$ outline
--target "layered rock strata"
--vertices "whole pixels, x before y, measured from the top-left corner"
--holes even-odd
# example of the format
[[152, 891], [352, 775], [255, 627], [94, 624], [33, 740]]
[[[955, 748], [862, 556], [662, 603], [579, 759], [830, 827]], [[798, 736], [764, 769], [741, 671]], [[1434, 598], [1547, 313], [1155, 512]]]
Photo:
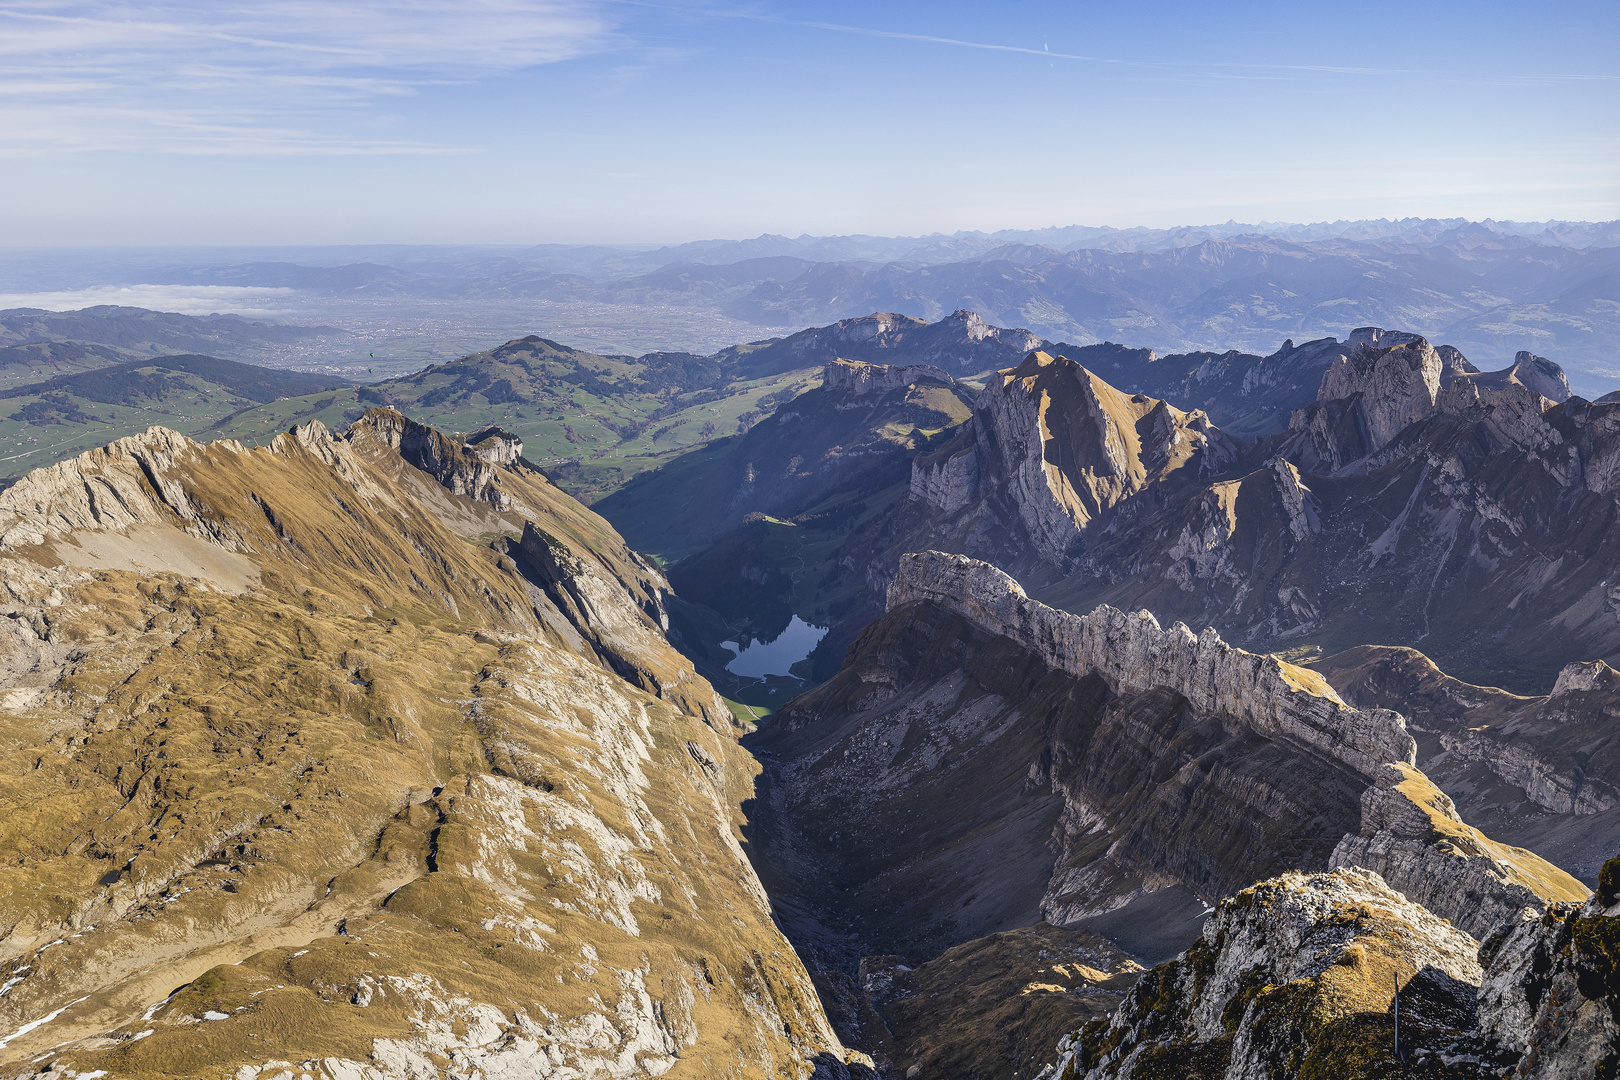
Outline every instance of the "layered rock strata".
[[1449, 917], [1464, 930], [1480, 938], [1526, 909], [1541, 911], [1551, 902], [1584, 901], [1590, 891], [1576, 879], [1529, 852], [1497, 843], [1460, 819], [1453, 801], [1415, 768], [1394, 764], [1385, 767], [1377, 783], [1362, 794], [1362, 830], [1341, 840], [1328, 860], [1332, 867], [1362, 867], [1374, 871], [1414, 901]]
[[1414, 763], [1417, 748], [1400, 715], [1388, 709], [1358, 710], [1346, 706], [1320, 676], [1310, 670], [1228, 646], [1212, 629], [1196, 635], [1179, 622], [1166, 631], [1148, 611], [1126, 613], [1105, 607], [1079, 617], [1031, 600], [1013, 578], [982, 562], [934, 551], [905, 555], [887, 595], [890, 609], [925, 600], [962, 614], [992, 632], [1030, 649], [1048, 666], [1077, 675], [1099, 673], [1117, 692], [1162, 689], [1182, 695], [1196, 711], [1224, 716], [1263, 736], [1298, 742], [1372, 779], [1388, 762]]
[[827, 999], [857, 975], [860, 957], [888, 955], [913, 968], [954, 946], [1040, 921], [1069, 927], [1125, 918], [1178, 893], [1215, 901], [1262, 877], [1296, 869], [1321, 870], [1353, 840], [1384, 859], [1399, 888], [1423, 886], [1439, 914], [1461, 924], [1480, 910], [1508, 911], [1584, 894], [1583, 887], [1533, 854], [1497, 845], [1465, 824], [1411, 766], [1415, 745], [1396, 712], [1349, 708], [1317, 674], [1136, 613], [1102, 609], [1082, 618], [1038, 604], [1000, 570], [961, 556], [926, 553], [906, 557], [888, 593], [889, 610], [858, 637], [837, 677], [791, 702], [747, 742], [767, 765], [751, 815], [750, 847], [790, 936], [805, 950]]
[[949, 514], [993, 494], [1007, 501], [1038, 552], [1056, 564], [1071, 561], [1081, 553], [1082, 536], [1100, 514], [1174, 475], [1215, 473], [1236, 458], [1236, 442], [1216, 429], [1201, 412], [1186, 413], [1144, 395], [1125, 395], [1071, 360], [1035, 351], [1017, 367], [998, 372], [975, 403], [973, 419], [946, 447], [917, 459], [912, 474], [912, 495]]
[[[27, 477], [0, 495], [0, 572], [6, 603], [0, 663], [0, 1076], [303, 1076], [345, 1080], [470, 1076], [847, 1075], [850, 1067], [797, 957], [778, 931], [734, 830], [751, 771], [728, 712], [657, 631], [662, 581], [604, 523], [515, 457], [503, 465], [382, 411], [335, 436], [312, 424], [252, 452], [232, 442], [203, 446], [159, 429]], [[547, 576], [520, 558], [531, 530], [552, 559]]]
[[840, 359], [823, 366], [823, 386], [829, 389], [854, 394], [880, 393], [906, 388], [921, 382], [938, 382], [950, 386], [955, 380], [939, 367], [923, 364], [897, 365], [874, 364]]
[[1588, 882], [1594, 881], [1599, 867], [1620, 842], [1620, 761], [1607, 733], [1620, 713], [1620, 676], [1603, 661], [1566, 664], [1547, 695], [1524, 696], [1451, 678], [1419, 651], [1385, 646], [1362, 646], [1318, 660], [1312, 665], [1349, 700], [1368, 707], [1397, 705], [1406, 710], [1420, 746], [1420, 768], [1457, 801], [1463, 815], [1503, 841], [1543, 849]]

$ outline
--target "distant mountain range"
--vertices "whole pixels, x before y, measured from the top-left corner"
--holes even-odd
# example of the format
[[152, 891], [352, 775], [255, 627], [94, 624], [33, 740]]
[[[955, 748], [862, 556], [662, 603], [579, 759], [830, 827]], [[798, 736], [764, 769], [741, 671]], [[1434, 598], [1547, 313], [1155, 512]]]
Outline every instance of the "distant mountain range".
[[[1055, 228], [923, 237], [761, 237], [666, 246], [404, 247], [159, 251], [116, 254], [14, 253], [0, 260], [0, 284], [31, 289], [127, 285], [278, 289], [292, 318], [383, 328], [421, 318], [420, 303], [443, 304], [411, 334], [466, 340], [471, 325], [489, 343], [535, 331], [606, 353], [645, 350], [649, 323], [670, 327], [658, 348], [706, 353], [756, 327], [773, 335], [884, 310], [933, 322], [958, 309], [974, 310], [987, 322], [1082, 346], [1111, 340], [1162, 352], [1270, 350], [1282, 339], [1313, 340], [1359, 325], [1398, 326], [1456, 346], [1491, 368], [1522, 350], [1559, 358], [1580, 390], [1620, 376], [1620, 223], [1526, 223], [1408, 219], [1295, 225], [1264, 223], [1160, 229]], [[219, 352], [188, 343], [171, 351]]]

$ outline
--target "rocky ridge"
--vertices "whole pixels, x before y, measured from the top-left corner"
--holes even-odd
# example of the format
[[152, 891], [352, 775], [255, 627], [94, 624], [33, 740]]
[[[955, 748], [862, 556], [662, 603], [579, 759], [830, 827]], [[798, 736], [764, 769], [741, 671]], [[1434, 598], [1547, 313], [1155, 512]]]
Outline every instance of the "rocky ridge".
[[[792, 701], [746, 741], [767, 765], [751, 814], [750, 849], [784, 922], [828, 1000], [862, 1000], [853, 980], [872, 956], [893, 956], [913, 968], [954, 947], [1036, 921], [1071, 927], [1142, 912], [1172, 896], [1213, 903], [1259, 878], [1292, 869], [1325, 870], [1357, 843], [1384, 858], [1397, 889], [1420, 889], [1441, 915], [1468, 926], [1480, 911], [1509, 911], [1587, 895], [1584, 886], [1530, 852], [1499, 845], [1470, 827], [1411, 764], [1417, 748], [1398, 713], [1349, 708], [1316, 673], [1150, 617], [1106, 608], [1078, 617], [1032, 601], [1006, 573], [965, 557], [932, 552], [906, 556], [888, 594], [889, 610], [855, 640], [837, 677]], [[847, 1034], [869, 1025], [852, 1004], [834, 1009], [834, 1022]]]
[[0, 564], [6, 616], [0, 637], [0, 809], [0, 1075], [275, 1076], [288, 1071], [337, 1080], [482, 1076], [847, 1075], [851, 1068], [737, 841], [735, 808], [751, 772], [728, 710], [662, 638], [657, 611], [664, 584], [602, 521], [551, 485], [508, 444], [490, 459], [381, 410], [337, 436], [308, 424], [255, 451], [154, 430], [27, 477], [0, 495]]
[[1080, 676], [1095, 671], [1118, 690], [1168, 689], [1186, 698], [1193, 708], [1229, 717], [1266, 737], [1294, 740], [1371, 778], [1388, 762], [1414, 763], [1416, 746], [1399, 714], [1387, 709], [1360, 711], [1346, 706], [1326, 682], [1310, 670], [1229, 646], [1211, 629], [1197, 635], [1180, 622], [1165, 630], [1147, 610], [1130, 614], [1106, 607], [1078, 617], [1030, 600], [1014, 579], [984, 562], [933, 552], [905, 555], [888, 593], [889, 609], [924, 600], [965, 615], [991, 632], [1031, 649], [1046, 665]]
[[1044, 340], [1028, 331], [991, 326], [975, 311], [959, 309], [935, 322], [885, 311], [842, 320], [828, 326], [809, 329], [771, 343], [748, 354], [747, 361], [754, 370], [775, 372], [825, 364], [836, 358], [880, 364], [903, 355], [907, 362], [936, 366], [961, 377], [1017, 363], [1027, 353], [1044, 345]]
[[1603, 661], [1571, 663], [1560, 672], [1549, 695], [1521, 696], [1492, 687], [1476, 686], [1448, 676], [1417, 650], [1383, 646], [1363, 646], [1314, 661], [1313, 666], [1349, 700], [1367, 706], [1399, 704], [1408, 714], [1410, 726], [1420, 741], [1419, 767], [1458, 801], [1464, 815], [1504, 840], [1545, 850], [1588, 882], [1595, 881], [1599, 867], [1620, 843], [1620, 790], [1616, 786], [1617, 764], [1608, 732], [1620, 710], [1620, 677]]
[[[1571, 654], [1620, 661], [1620, 603], [1609, 580], [1620, 510], [1620, 413], [1572, 396], [1558, 403], [1529, 384], [1562, 395], [1553, 366], [1527, 355], [1503, 372], [1483, 373], [1415, 336], [1371, 330], [1326, 368], [1316, 403], [1296, 412], [1290, 432], [1244, 443], [1165, 410], [1161, 432], [1185, 450], [1156, 470], [1129, 435], [1153, 403], [1126, 396], [1067, 360], [1004, 371], [975, 404], [974, 419], [944, 446], [915, 459], [911, 501], [895, 514], [851, 535], [839, 555], [878, 593], [904, 552], [933, 548], [987, 559], [1017, 574], [1043, 599], [1072, 611], [1143, 607], [1193, 625], [1212, 625], [1240, 645], [1270, 648], [1304, 641], [1335, 649], [1370, 640], [1419, 644], [1464, 677], [1522, 687], [1550, 682]], [[1139, 446], [1164, 445], [1158, 429]]]

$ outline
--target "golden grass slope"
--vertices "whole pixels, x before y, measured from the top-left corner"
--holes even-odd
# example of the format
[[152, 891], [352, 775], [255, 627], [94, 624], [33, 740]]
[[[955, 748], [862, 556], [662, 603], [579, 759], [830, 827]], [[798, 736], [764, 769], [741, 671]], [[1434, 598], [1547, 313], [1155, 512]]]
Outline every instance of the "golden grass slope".
[[[25, 478], [0, 499], [0, 892], [0, 1077], [70, 1069], [128, 1077], [276, 1075], [287, 1068], [331, 1079], [490, 1075], [806, 1076], [814, 1059], [841, 1071], [843, 1054], [735, 839], [734, 807], [752, 769], [713, 693], [657, 633], [659, 579], [602, 522], [521, 462], [497, 468], [481, 499], [449, 490], [477, 464], [463, 447], [442, 445], [437, 480], [401, 457], [398, 414], [377, 413], [336, 438], [311, 425], [252, 452], [227, 441], [204, 447], [158, 429]], [[521, 531], [545, 538], [563, 572], [546, 575], [511, 539]], [[611, 646], [593, 626], [616, 628]]]

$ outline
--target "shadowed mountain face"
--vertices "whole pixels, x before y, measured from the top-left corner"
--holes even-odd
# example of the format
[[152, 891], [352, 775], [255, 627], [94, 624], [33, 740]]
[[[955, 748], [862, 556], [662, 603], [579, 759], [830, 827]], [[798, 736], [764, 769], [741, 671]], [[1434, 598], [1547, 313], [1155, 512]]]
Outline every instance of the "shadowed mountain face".
[[876, 365], [841, 360], [825, 365], [821, 386], [793, 398], [738, 439], [713, 448], [697, 460], [643, 475], [599, 503], [597, 511], [613, 519], [639, 549], [679, 555], [719, 538], [751, 513], [794, 518], [837, 492], [852, 501], [909, 480], [911, 457], [968, 416], [972, 394], [939, 368], [927, 365]]
[[[1081, 618], [1044, 607], [993, 567], [957, 556], [928, 553], [906, 557], [889, 592], [887, 613], [863, 632], [836, 677], [786, 706], [747, 741], [767, 766], [751, 816], [750, 849], [784, 922], [847, 1030], [860, 1032], [897, 1007], [853, 980], [893, 953], [911, 968], [967, 942], [1038, 923], [1080, 927], [1175, 888], [1212, 902], [1283, 870], [1362, 864], [1376, 850], [1389, 883], [1471, 932], [1481, 935], [1525, 906], [1586, 897], [1580, 883], [1534, 854], [1497, 843], [1463, 822], [1451, 801], [1411, 764], [1417, 750], [1399, 714], [1350, 708], [1314, 672], [1232, 648], [1215, 636], [1104, 608]], [[1198, 934], [1194, 920], [1181, 947]]]
[[204, 446], [159, 428], [26, 477], [0, 495], [0, 726], [4, 726], [0, 829], [0, 1027], [5, 1075], [272, 1076], [282, 1067], [339, 1080], [468, 1074], [646, 1076], [682, 1067], [700, 1076], [848, 1076], [840, 1048], [737, 843], [734, 808], [752, 773], [725, 705], [663, 638], [665, 581], [606, 525], [522, 460], [516, 439], [494, 430], [462, 443], [386, 410], [374, 410], [338, 437], [310, 424], [256, 451], [225, 440]]

